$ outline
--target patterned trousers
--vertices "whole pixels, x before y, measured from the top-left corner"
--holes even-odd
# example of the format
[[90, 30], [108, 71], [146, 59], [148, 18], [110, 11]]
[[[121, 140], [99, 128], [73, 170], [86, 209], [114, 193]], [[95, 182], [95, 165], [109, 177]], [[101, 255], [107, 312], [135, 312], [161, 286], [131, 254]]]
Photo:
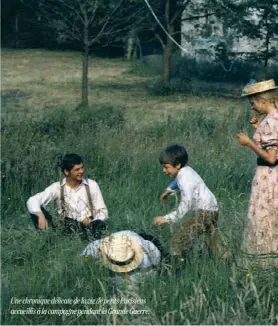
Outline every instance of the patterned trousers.
[[[82, 224], [82, 223], [67, 217], [62, 218], [62, 234], [68, 235], [74, 233], [78, 233], [83, 240], [97, 240], [102, 238], [105, 236], [107, 227], [105, 222], [100, 220], [93, 220], [90, 224], [86, 225]], [[54, 224], [52, 215], [45, 209], [41, 207], [42, 212], [43, 212], [48, 223], [53, 229], [57, 229], [56, 225]], [[30, 214], [33, 222], [36, 229], [38, 229], [38, 218], [35, 214]]]
[[171, 246], [172, 254], [179, 256], [183, 255], [191, 246], [198, 236], [203, 234], [206, 238], [206, 242], [210, 253], [219, 253], [220, 248], [218, 230], [217, 224], [219, 213], [218, 211], [213, 211], [199, 210], [195, 211], [193, 217], [181, 225], [178, 231], [174, 233], [172, 237]]

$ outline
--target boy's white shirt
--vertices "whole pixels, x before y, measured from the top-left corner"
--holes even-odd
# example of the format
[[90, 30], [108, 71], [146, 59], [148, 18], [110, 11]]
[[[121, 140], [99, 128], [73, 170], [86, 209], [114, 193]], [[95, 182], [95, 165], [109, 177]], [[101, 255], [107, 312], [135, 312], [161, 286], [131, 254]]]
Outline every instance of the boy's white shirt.
[[[180, 191], [181, 199], [180, 203], [176, 210], [164, 216], [164, 218], [170, 222], [175, 222], [183, 217], [187, 212], [192, 211], [200, 210], [217, 211], [218, 209], [217, 201], [215, 197], [198, 174], [198, 173], [188, 166], [184, 166], [186, 167], [181, 168], [176, 177], [177, 185]], [[166, 190], [170, 190], [169, 186]]]
[[[144, 278], [153, 275], [154, 269], [144, 273], [135, 273], [140, 271], [140, 270], [151, 266], [155, 266], [159, 264], [161, 258], [161, 254], [158, 248], [150, 241], [146, 240], [133, 231], [126, 230], [118, 232], [112, 234], [115, 235], [125, 235], [131, 237], [142, 247], [143, 251], [143, 258], [141, 264], [133, 271], [129, 273], [130, 278], [132, 282], [138, 282]], [[101, 240], [96, 240], [92, 242], [85, 248], [81, 254], [81, 256], [88, 256], [99, 257], [99, 246], [103, 239], [99, 239]], [[114, 274], [117, 276], [117, 273]]]
[[[82, 179], [82, 183], [80, 185], [77, 189], [73, 189], [66, 184], [66, 180], [65, 177], [62, 181], [63, 191], [64, 191], [65, 211], [65, 216], [81, 222], [85, 218], [91, 216], [90, 207], [88, 203], [88, 197], [86, 189], [86, 184], [88, 184], [90, 191], [92, 200], [92, 204], [95, 212], [94, 220], [106, 220], [108, 217], [108, 211], [103, 199], [103, 197], [99, 187], [96, 181], [89, 179]], [[60, 182], [55, 182], [43, 191], [33, 196], [28, 199], [27, 204], [28, 211], [32, 214], [41, 211], [41, 206], [45, 206], [54, 201], [56, 201], [58, 205], [58, 213], [61, 214], [62, 212], [61, 201], [61, 187]]]

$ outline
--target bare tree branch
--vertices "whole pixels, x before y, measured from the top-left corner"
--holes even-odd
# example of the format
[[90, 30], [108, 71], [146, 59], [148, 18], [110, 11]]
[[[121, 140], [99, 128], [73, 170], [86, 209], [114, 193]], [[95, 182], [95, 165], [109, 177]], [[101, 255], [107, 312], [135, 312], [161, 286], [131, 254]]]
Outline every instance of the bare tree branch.
[[211, 13], [208, 13], [203, 15], [191, 16], [184, 18], [181, 19], [181, 21], [185, 21], [194, 20], [201, 18], [209, 17], [210, 16], [215, 15], [215, 12]]
[[161, 45], [164, 50], [165, 48], [165, 44], [163, 40], [159, 34], [158, 33], [154, 33], [155, 37], [157, 38]]

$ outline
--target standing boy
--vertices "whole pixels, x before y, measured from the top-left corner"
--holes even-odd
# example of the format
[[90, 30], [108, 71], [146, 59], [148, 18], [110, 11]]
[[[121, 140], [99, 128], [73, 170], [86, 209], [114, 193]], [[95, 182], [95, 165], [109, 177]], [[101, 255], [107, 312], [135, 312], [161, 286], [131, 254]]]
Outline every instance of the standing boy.
[[62, 181], [54, 183], [41, 192], [29, 198], [27, 202], [27, 208], [30, 213], [36, 228], [43, 229], [48, 229], [48, 224], [52, 224], [52, 217], [43, 207], [54, 201], [58, 203], [58, 213], [63, 217], [65, 230], [68, 233], [80, 230], [87, 235], [87, 230], [95, 238], [100, 238], [106, 229], [106, 225], [104, 221], [108, 218], [108, 212], [98, 185], [94, 180], [83, 178], [84, 172], [84, 168], [82, 158], [76, 154], [66, 154], [61, 161], [60, 167], [65, 177]]
[[181, 200], [176, 210], [164, 216], [159, 216], [153, 219], [153, 225], [159, 225], [165, 223], [174, 223], [181, 219], [187, 212], [193, 212], [193, 217], [186, 221], [177, 232], [173, 234], [172, 243], [172, 251], [173, 255], [181, 255], [198, 234], [205, 234], [209, 250], [213, 252], [217, 251], [217, 243], [218, 231], [217, 226], [218, 214], [218, 205], [215, 197], [201, 178], [191, 167], [187, 166], [188, 154], [183, 146], [174, 144], [167, 147], [161, 154], [159, 160], [161, 165], [163, 165], [163, 172], [172, 177], [176, 178], [161, 196], [160, 198], [163, 202], [171, 192], [174, 187], [180, 189]]

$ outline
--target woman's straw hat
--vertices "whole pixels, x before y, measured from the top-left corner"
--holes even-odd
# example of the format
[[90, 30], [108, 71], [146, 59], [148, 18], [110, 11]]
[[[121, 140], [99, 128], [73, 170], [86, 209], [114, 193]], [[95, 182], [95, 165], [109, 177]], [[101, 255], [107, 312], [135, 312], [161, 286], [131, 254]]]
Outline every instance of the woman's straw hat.
[[100, 244], [99, 249], [104, 265], [111, 270], [119, 273], [124, 272], [129, 272], [135, 269], [139, 266], [142, 261], [143, 257], [143, 253], [142, 248], [132, 237], [124, 235], [111, 235], [111, 236], [104, 238]]
[[241, 97], [249, 96], [252, 95], [276, 89], [278, 86], [275, 86], [275, 82], [272, 78], [271, 80], [268, 80], [260, 82], [248, 84], [245, 86], [242, 92]]

